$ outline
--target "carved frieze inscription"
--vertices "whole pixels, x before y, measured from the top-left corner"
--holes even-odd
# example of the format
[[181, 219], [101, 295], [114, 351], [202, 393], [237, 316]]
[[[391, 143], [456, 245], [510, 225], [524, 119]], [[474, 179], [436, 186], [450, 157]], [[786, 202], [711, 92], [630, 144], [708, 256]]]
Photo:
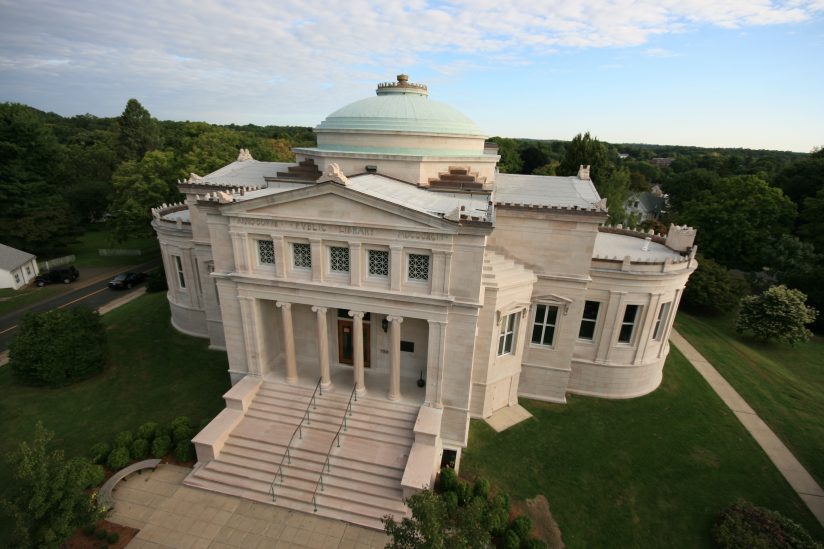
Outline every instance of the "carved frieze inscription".
[[[236, 220], [233, 224], [257, 227], [277, 228], [305, 232], [313, 232], [331, 234], [366, 236], [375, 236], [375, 229], [366, 227], [337, 225], [331, 224], [307, 222], [295, 222], [253, 218], [243, 218]], [[395, 230], [395, 238], [403, 240], [413, 240], [434, 242], [446, 240], [448, 235], [416, 231], [402, 230]]]

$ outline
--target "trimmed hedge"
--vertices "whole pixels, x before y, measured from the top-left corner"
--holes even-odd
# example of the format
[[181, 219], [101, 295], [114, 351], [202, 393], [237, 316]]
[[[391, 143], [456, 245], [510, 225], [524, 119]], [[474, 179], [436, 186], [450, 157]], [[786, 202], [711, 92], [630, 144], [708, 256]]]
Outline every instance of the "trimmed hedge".
[[154, 438], [158, 425], [156, 422], [147, 422], [138, 427], [136, 434], [137, 438], [146, 440], [150, 441]]
[[144, 460], [149, 455], [150, 445], [149, 441], [145, 439], [141, 438], [136, 438], [132, 443], [130, 451], [130, 454], [133, 460], [138, 461]]
[[127, 466], [131, 462], [129, 451], [126, 447], [117, 447], [108, 455], [107, 465], [112, 471], [117, 471]]
[[101, 464], [106, 463], [108, 457], [112, 449], [108, 443], [104, 442], [100, 442], [91, 446], [89, 450], [89, 457], [93, 463], [97, 464]]
[[171, 451], [172, 447], [172, 442], [170, 437], [166, 435], [159, 437], [155, 438], [152, 444], [151, 452], [152, 456], [159, 459], [164, 457]]
[[778, 512], [754, 505], [746, 501], [740, 501], [720, 512], [713, 530], [713, 538], [721, 549], [768, 549], [776, 547], [784, 547], [796, 549], [821, 549], [821, 545], [816, 543], [806, 530], [801, 526]]
[[129, 448], [131, 445], [134, 437], [131, 431], [121, 431], [115, 436], [114, 443], [114, 448]]
[[181, 440], [176, 443], [174, 451], [175, 458], [180, 462], [186, 462], [193, 461], [195, 456], [195, 452], [194, 447], [190, 440]]

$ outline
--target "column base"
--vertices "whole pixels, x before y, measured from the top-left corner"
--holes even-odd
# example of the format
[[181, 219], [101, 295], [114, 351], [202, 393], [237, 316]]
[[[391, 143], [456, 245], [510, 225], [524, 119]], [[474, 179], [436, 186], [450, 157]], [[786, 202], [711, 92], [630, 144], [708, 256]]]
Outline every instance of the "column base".
[[387, 395], [387, 399], [391, 401], [399, 401], [401, 397], [400, 396], [399, 394], [395, 395], [394, 395], [390, 393], [390, 394]]
[[358, 396], [364, 396], [367, 392], [366, 388], [365, 387], [363, 388], [356, 388], [355, 393]]
[[291, 384], [295, 384], [298, 382], [298, 378], [297, 377], [291, 378], [292, 377], [287, 377], [286, 379], [287, 383]]

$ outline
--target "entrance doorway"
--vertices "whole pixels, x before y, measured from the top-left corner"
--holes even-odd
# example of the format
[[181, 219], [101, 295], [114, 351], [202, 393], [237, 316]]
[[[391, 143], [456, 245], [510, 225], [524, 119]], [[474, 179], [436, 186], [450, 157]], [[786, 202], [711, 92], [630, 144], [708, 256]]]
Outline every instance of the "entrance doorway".
[[[348, 317], [347, 310], [339, 308], [337, 329], [338, 333], [338, 345], [339, 355], [338, 359], [340, 363], [354, 365], [354, 321], [350, 318], [341, 318], [343, 315]], [[369, 313], [366, 313], [363, 320], [363, 343], [364, 367], [370, 367], [370, 330]]]

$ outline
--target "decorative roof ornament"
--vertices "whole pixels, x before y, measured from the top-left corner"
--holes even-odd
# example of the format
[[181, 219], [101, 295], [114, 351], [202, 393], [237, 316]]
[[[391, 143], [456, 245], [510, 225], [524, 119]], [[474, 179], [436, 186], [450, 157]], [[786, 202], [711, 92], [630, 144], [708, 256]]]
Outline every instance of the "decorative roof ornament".
[[243, 161], [254, 160], [249, 150], [249, 149], [242, 148], [239, 150], [239, 154], [237, 158], [237, 161]]
[[192, 182], [201, 180], [204, 178], [193, 172], [191, 172], [187, 182]]
[[423, 84], [411, 83], [410, 84], [408, 75], [404, 74], [399, 74], [397, 77], [397, 82], [386, 82], [378, 84], [376, 91], [377, 95], [402, 94], [415, 94], [428, 96], [427, 86]]
[[336, 183], [340, 184], [344, 186], [348, 185], [349, 179], [345, 175], [337, 163], [330, 163], [326, 168], [324, 172], [324, 176], [328, 178], [332, 181]]

